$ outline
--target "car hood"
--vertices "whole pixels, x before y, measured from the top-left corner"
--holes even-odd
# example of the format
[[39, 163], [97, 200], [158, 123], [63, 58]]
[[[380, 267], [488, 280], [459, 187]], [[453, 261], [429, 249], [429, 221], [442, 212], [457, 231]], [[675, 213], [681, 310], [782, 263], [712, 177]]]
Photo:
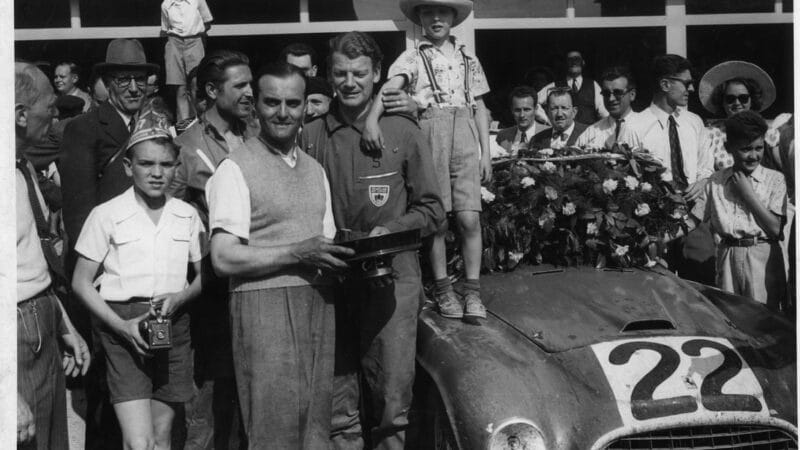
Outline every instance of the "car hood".
[[672, 275], [640, 270], [601, 270], [590, 268], [576, 268], [549, 270], [543, 266], [524, 266], [511, 273], [484, 277], [482, 283], [485, 304], [490, 312], [551, 354], [606, 341], [641, 336], [670, 335], [712, 336], [748, 340], [748, 336], [736, 329], [721, 311], [689, 284]]

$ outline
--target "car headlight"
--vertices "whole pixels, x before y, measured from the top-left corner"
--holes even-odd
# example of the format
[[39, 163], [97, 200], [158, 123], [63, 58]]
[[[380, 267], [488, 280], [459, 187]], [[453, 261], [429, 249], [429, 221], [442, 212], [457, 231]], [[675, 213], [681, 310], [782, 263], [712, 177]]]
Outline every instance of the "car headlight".
[[489, 450], [546, 450], [544, 439], [541, 433], [532, 422], [526, 419], [518, 418], [514, 418], [506, 421], [499, 425], [492, 433], [489, 445]]

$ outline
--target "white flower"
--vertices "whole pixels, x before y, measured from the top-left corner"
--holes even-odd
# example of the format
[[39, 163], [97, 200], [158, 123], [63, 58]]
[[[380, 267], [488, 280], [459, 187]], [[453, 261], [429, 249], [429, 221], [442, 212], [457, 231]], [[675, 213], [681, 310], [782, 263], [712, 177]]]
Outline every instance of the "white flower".
[[609, 195], [617, 189], [618, 183], [616, 180], [610, 179], [606, 179], [602, 184], [602, 188], [604, 192], [605, 193]]
[[508, 256], [511, 261], [515, 263], [517, 263], [521, 260], [524, 255], [522, 252], [509, 252]]
[[766, 132], [765, 137], [765, 143], [772, 147], [777, 146], [780, 140], [780, 133], [778, 129], [772, 128]]
[[554, 200], [558, 198], [558, 193], [556, 189], [550, 186], [546, 186], [544, 191], [545, 193], [545, 197], [549, 200]]
[[484, 202], [489, 203], [493, 202], [495, 199], [495, 194], [490, 191], [485, 187], [481, 187], [481, 197]]
[[547, 148], [545, 149], [541, 149], [538, 151], [538, 155], [539, 154], [546, 157], [548, 156], [552, 156], [554, 153], [553, 149]]
[[641, 191], [645, 193], [652, 191], [652, 186], [651, 184], [647, 182], [643, 182], [640, 186]]
[[620, 257], [623, 256], [628, 253], [629, 249], [629, 246], [625, 245], [626, 246], [618, 246], [615, 250], [615, 254]]
[[588, 223], [587, 224], [587, 229], [586, 231], [587, 235], [597, 235], [598, 233], [598, 227], [596, 222], [590, 222]]
[[672, 177], [671, 174], [665, 171], [666, 172], [661, 173], [660, 177], [662, 181], [668, 182], [672, 181]]
[[634, 190], [638, 187], [640, 183], [639, 182], [635, 177], [631, 176], [626, 176], [624, 179], [626, 187], [630, 190]]
[[536, 184], [535, 180], [531, 177], [527, 177], [522, 178], [520, 182], [523, 187], [525, 188], [534, 186]]
[[565, 216], [569, 216], [575, 214], [576, 210], [576, 205], [572, 202], [568, 202], [562, 206], [562, 212]]
[[639, 204], [638, 204], [635, 211], [635, 215], [640, 217], [649, 214], [651, 210], [648, 204], [646, 203], [641, 203]]
[[556, 165], [550, 161], [546, 161], [548, 162], [543, 163], [541, 167], [543, 171], [547, 172], [548, 173], [554, 173], [556, 169]]
[[539, 227], [543, 227], [546, 223], [554, 221], [556, 217], [554, 212], [550, 209], [546, 208], [540, 216], [538, 220]]
[[683, 219], [684, 215], [684, 211], [678, 208], [676, 208], [670, 215], [672, 218], [677, 219]]

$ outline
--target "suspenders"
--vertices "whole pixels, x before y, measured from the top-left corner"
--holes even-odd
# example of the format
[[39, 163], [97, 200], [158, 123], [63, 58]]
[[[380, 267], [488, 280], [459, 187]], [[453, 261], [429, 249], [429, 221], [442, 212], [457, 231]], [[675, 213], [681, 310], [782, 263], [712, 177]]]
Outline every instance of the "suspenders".
[[[436, 80], [432, 66], [430, 53], [432, 48], [431, 46], [425, 46], [419, 50], [426, 74], [431, 85], [435, 101], [439, 105], [444, 104], [443, 91]], [[458, 49], [462, 57], [464, 68], [464, 92], [466, 103], [469, 107], [471, 105], [470, 90], [470, 79], [469, 62], [462, 46]]]

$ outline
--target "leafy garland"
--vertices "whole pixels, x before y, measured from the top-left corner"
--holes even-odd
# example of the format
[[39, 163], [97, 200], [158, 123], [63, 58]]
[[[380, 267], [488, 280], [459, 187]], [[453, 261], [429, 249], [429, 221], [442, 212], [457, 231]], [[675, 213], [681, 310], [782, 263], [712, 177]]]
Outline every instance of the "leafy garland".
[[[558, 149], [558, 156], [550, 149], [524, 151], [515, 157], [495, 160], [493, 181], [490, 186], [482, 188], [483, 211], [480, 216], [484, 251], [482, 261], [482, 271], [512, 271], [521, 261], [533, 264], [549, 263], [562, 266], [591, 265], [599, 268], [608, 267], [652, 266], [659, 262], [666, 234], [675, 235], [688, 211], [685, 201], [663, 178], [665, 167], [645, 151], [616, 145], [610, 152], [588, 154], [577, 148]], [[460, 272], [464, 264], [451, 244], [450, 272]], [[448, 243], [455, 244], [456, 240], [451, 238]]]

